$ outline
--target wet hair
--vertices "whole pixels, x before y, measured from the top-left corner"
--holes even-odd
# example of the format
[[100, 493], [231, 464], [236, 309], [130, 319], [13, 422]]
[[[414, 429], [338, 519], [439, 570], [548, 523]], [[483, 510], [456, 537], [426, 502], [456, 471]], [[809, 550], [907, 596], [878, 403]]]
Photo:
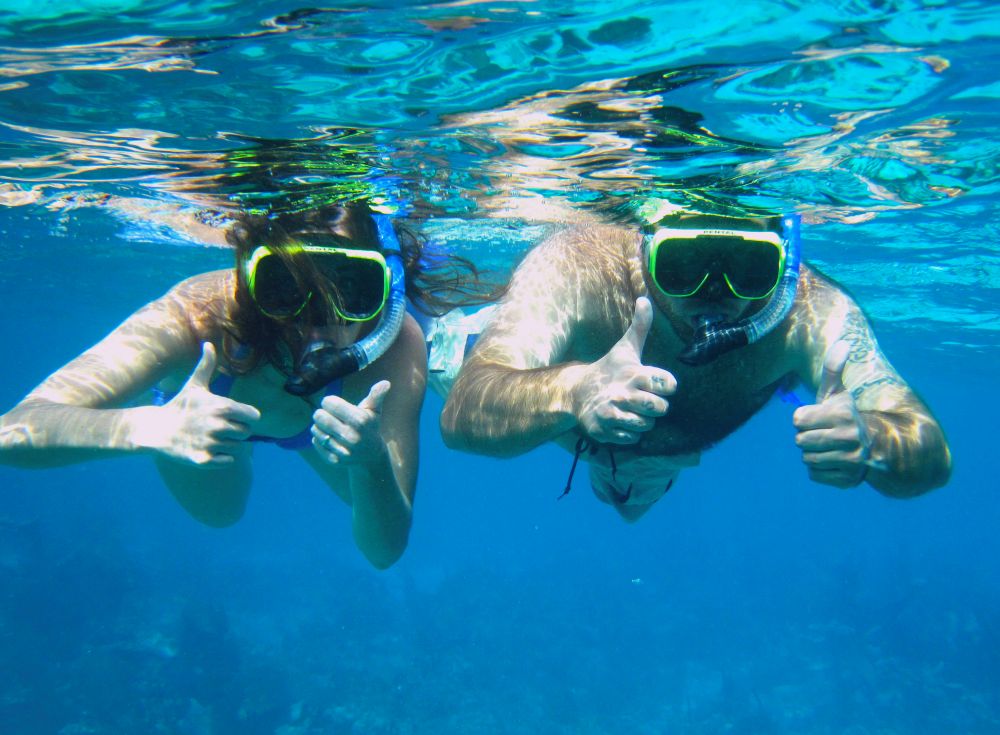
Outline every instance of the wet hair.
[[[292, 367], [292, 356], [300, 354], [313, 328], [342, 322], [330, 305], [339, 301], [335, 285], [321, 276], [307, 254], [295, 247], [304, 241], [314, 244], [382, 251], [372, 210], [364, 203], [349, 203], [302, 211], [268, 215], [246, 214], [238, 216], [226, 236], [235, 249], [236, 271], [235, 306], [224, 322], [223, 353], [238, 374], [249, 372], [263, 359], [287, 374]], [[453, 254], [434, 250], [410, 229], [395, 222], [404, 265], [406, 296], [412, 306], [430, 316], [441, 315], [454, 308], [488, 303], [500, 296], [500, 289], [485, 281], [473, 261]], [[303, 292], [310, 291], [314, 294], [300, 314], [290, 318], [277, 319], [263, 314], [250, 295], [244, 268], [253, 251], [266, 244], [286, 265]]]

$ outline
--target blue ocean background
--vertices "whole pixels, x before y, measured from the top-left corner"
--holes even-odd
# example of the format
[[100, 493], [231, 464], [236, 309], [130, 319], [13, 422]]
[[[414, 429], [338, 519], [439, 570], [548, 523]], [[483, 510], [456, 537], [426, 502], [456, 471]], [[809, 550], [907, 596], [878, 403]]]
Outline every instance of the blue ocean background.
[[804, 214], [804, 257], [847, 288], [869, 314], [883, 350], [944, 425], [956, 462], [950, 485], [913, 501], [888, 500], [866, 487], [843, 491], [809, 482], [793, 441], [792, 406], [776, 400], [702, 459], [641, 522], [629, 526], [591, 495], [584, 472], [559, 502], [572, 458], [551, 447], [505, 461], [449, 452], [436, 429], [442, 399], [429, 393], [422, 418], [421, 467], [410, 547], [393, 569], [375, 572], [352, 545], [348, 509], [320, 485], [299, 457], [272, 447], [255, 448], [255, 486], [245, 519], [224, 531], [201, 527], [172, 502], [147, 458], [125, 457], [39, 472], [0, 467], [0, 733], [245, 735], [604, 734], [986, 735], [1000, 733], [1000, 511], [995, 477], [1000, 264], [999, 9], [993, 2], [868, 1], [703, 3], [585, 2], [345, 3], [317, 9], [281, 1], [2, 3], [0, 7], [0, 337], [4, 358], [0, 409], [7, 410], [49, 373], [100, 339], [127, 315], [190, 274], [231, 265], [231, 252], [172, 224], [220, 202], [282, 201], [274, 185], [302, 203], [372, 186], [406, 200], [431, 240], [505, 274], [538, 239], [568, 219], [621, 219], [631, 200], [650, 193], [784, 207]]

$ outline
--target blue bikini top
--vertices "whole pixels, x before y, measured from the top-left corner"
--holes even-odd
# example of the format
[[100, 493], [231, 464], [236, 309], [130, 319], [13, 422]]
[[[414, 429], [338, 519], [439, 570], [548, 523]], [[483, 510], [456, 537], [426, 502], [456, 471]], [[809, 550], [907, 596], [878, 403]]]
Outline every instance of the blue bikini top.
[[[294, 450], [302, 450], [310, 447], [312, 442], [311, 426], [302, 431], [289, 437], [280, 438], [257, 435], [249, 436], [248, 441], [271, 443], [283, 449]], [[227, 397], [232, 388], [235, 381], [235, 376], [229, 374], [221, 373], [210, 382], [209, 391], [220, 396]], [[152, 390], [152, 405], [162, 406], [178, 394], [176, 392], [167, 392], [155, 386]], [[324, 390], [324, 395], [340, 395], [342, 388], [342, 379], [336, 379], [328, 384]]]

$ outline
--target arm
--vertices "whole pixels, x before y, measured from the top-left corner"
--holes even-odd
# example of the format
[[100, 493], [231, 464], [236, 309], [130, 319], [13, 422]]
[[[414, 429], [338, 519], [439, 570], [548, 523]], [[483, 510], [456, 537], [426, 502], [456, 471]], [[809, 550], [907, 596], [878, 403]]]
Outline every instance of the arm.
[[426, 384], [426, 352], [420, 328], [408, 317], [400, 335], [387, 353], [361, 374], [373, 382], [367, 395], [356, 406], [338, 396], [326, 396], [314, 415], [313, 448], [303, 452], [304, 457], [324, 480], [352, 509], [352, 528], [356, 545], [375, 568], [386, 569], [398, 560], [407, 547], [418, 468], [419, 420]]
[[581, 363], [563, 361], [580, 319], [580, 284], [567, 278], [563, 268], [568, 267], [566, 248], [558, 238], [546, 242], [533, 249], [516, 271], [506, 295], [459, 372], [441, 416], [441, 428], [446, 443], [453, 448], [502, 456], [515, 456], [564, 433], [576, 426], [572, 392], [582, 367]]
[[46, 379], [0, 420], [0, 457], [3, 462], [25, 467], [49, 467], [137, 450], [139, 446], [133, 435], [133, 418], [140, 409], [120, 408], [176, 367], [179, 361], [194, 359], [197, 343], [178, 304], [169, 295], [139, 310], [97, 344]]
[[[624, 241], [605, 229], [592, 237], [576, 232], [560, 234], [535, 248], [518, 268], [502, 303], [460, 371], [441, 415], [441, 431], [449, 447], [503, 457], [518, 455], [550, 440], [556, 440], [577, 427], [594, 440], [619, 444], [634, 444], [668, 408], [662, 397], [672, 393], [676, 383], [668, 371], [641, 365], [640, 354], [652, 320], [652, 308], [645, 298], [639, 301], [630, 328], [620, 337], [633, 298], [625, 254], [636, 245], [632, 237]], [[609, 351], [593, 363], [568, 360], [575, 342], [598, 332], [608, 336]]]
[[883, 355], [860, 308], [845, 293], [814, 277], [810, 280], [809, 295], [815, 316], [807, 328], [804, 347], [806, 359], [800, 377], [817, 391], [817, 405], [798, 408], [793, 419], [812, 479], [842, 487], [849, 487], [865, 481], [878, 491], [890, 497], [914, 497], [947, 483], [951, 470], [951, 456], [944, 433], [925, 404], [913, 392]]
[[[255, 409], [209, 393], [207, 386], [215, 367], [214, 347], [207, 345], [201, 361], [180, 393], [165, 406], [123, 407], [168, 374], [187, 368], [197, 357], [200, 337], [187, 316], [210, 295], [225, 290], [225, 279], [218, 273], [192, 278], [132, 315], [106, 338], [49, 377], [0, 420], [0, 461], [23, 467], [48, 467], [131, 452], [148, 453], [198, 466], [223, 467], [236, 464], [240, 442], [259, 413]], [[223, 483], [222, 475], [212, 478]]]
[[[587, 232], [571, 231], [557, 235], [531, 251], [517, 270], [502, 303], [460, 371], [441, 415], [441, 431], [449, 447], [503, 457], [518, 455], [577, 428], [596, 441], [617, 444], [633, 444], [668, 410], [664, 396], [671, 394], [677, 383], [668, 371], [642, 365], [640, 355], [652, 321], [652, 309], [647, 299], [639, 299], [627, 331], [633, 296], [629, 255], [637, 246], [633, 234], [610, 228], [595, 228]], [[586, 338], [595, 341], [599, 332], [611, 349], [592, 363], [568, 359], [577, 343]]]

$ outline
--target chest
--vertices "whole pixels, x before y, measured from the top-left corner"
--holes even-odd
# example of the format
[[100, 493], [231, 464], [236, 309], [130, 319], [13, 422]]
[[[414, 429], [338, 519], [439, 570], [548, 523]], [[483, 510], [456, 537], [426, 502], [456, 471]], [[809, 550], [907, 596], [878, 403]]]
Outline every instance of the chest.
[[[669, 408], [667, 415], [658, 419], [653, 429], [645, 433], [634, 450], [641, 455], [674, 455], [701, 452], [731, 434], [764, 406], [791, 371], [785, 363], [782, 335], [774, 334], [755, 344], [737, 349], [720, 357], [708, 365], [694, 367], [683, 364], [677, 357], [685, 345], [674, 335], [654, 332], [647, 339], [642, 352], [642, 364], [664, 368], [671, 372], [677, 381], [676, 392], [668, 398]], [[578, 344], [580, 359], [591, 362], [604, 355], [621, 335], [594, 333]]]
[[257, 435], [281, 438], [292, 436], [309, 428], [312, 423], [312, 416], [322, 397], [321, 395], [309, 398], [294, 396], [284, 390], [286, 376], [270, 366], [264, 366], [251, 373], [236, 377], [228, 396], [236, 401], [254, 406], [261, 412], [260, 422], [254, 427], [253, 433]]
[[674, 362], [669, 368], [677, 380], [677, 390], [669, 400], [670, 407], [667, 415], [657, 420], [656, 426], [641, 442], [640, 452], [648, 454], [672, 454], [703, 451], [728, 436], [762, 408], [773, 395], [783, 377], [765, 354], [737, 354], [721, 358], [717, 363], [708, 366], [690, 367]]
[[248, 374], [237, 376], [233, 382], [228, 395], [233, 400], [253, 406], [261, 412], [260, 420], [253, 430], [254, 435], [285, 437], [296, 434], [309, 426], [314, 409], [311, 404], [301, 398], [289, 394], [283, 389], [285, 377], [271, 366], [265, 366]]

